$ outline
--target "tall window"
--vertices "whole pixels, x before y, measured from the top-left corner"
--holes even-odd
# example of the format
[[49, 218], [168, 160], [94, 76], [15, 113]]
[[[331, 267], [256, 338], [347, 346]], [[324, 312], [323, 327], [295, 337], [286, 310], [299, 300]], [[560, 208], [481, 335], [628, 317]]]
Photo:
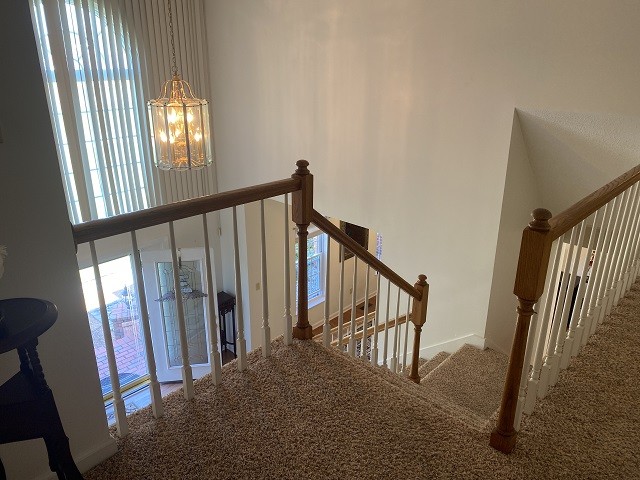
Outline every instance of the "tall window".
[[[307, 261], [308, 283], [308, 294], [309, 308], [321, 303], [325, 300], [325, 280], [327, 272], [326, 250], [328, 246], [327, 243], [327, 235], [318, 229], [309, 233], [307, 240]], [[296, 280], [296, 296], [298, 289], [298, 274], [299, 254], [298, 243], [296, 243], [295, 248]]]
[[147, 208], [153, 200], [149, 195], [150, 181], [145, 165], [149, 151], [145, 141], [146, 127], [144, 104], [140, 105], [140, 98], [144, 98], [140, 82], [134, 72], [140, 68], [136, 47], [118, 10], [112, 8], [109, 2], [80, 2], [72, 0], [53, 2], [33, 1], [33, 19], [39, 43], [42, 67], [47, 89], [63, 179], [72, 221], [77, 222]]

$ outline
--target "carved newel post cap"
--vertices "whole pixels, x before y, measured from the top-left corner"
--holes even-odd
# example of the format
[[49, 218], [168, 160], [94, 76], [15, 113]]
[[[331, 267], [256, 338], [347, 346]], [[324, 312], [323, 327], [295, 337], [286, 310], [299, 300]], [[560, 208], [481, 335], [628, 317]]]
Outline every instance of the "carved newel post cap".
[[540, 231], [549, 231], [551, 227], [548, 221], [552, 218], [552, 214], [549, 210], [542, 208], [536, 208], [532, 213], [533, 219], [529, 224], [529, 228], [533, 230]]
[[298, 167], [295, 173], [298, 175], [306, 175], [310, 173], [308, 169], [309, 162], [303, 159], [296, 161], [297, 168]]
[[427, 278], [426, 275], [422, 274], [420, 274], [418, 278], [418, 280], [417, 284], [418, 284], [422, 286], [426, 285], [428, 283], [426, 282]]

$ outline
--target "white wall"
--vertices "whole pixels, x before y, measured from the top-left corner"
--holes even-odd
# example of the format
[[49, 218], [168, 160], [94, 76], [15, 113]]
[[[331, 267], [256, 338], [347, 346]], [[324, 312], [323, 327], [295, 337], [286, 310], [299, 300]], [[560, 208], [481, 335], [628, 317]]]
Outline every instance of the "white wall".
[[[6, 244], [9, 252], [4, 276], [0, 281], [0, 298], [25, 296], [45, 298], [55, 303], [59, 311], [58, 320], [52, 328], [40, 337], [39, 351], [47, 381], [52, 389], [65, 430], [70, 439], [72, 452], [81, 469], [87, 469], [115, 451], [115, 443], [108, 432], [89, 327], [83, 302], [81, 287], [50, 121], [27, 2], [10, 1], [0, 4], [0, 63], [12, 73], [0, 76], [0, 91], [5, 92], [0, 111], [0, 125], [3, 141], [0, 146], [0, 244]], [[32, 479], [49, 471], [46, 451], [42, 439], [0, 446], [0, 454], [10, 479]], [[16, 353], [7, 353], [0, 356], [0, 383], [18, 371], [19, 364]]]
[[289, 176], [297, 158], [307, 158], [315, 178], [315, 208], [341, 218], [357, 218], [363, 225], [374, 225], [385, 234], [385, 259], [411, 282], [420, 272], [428, 275], [431, 288], [429, 312], [423, 340], [425, 346], [470, 334], [484, 336], [512, 128], [514, 108], [637, 115], [640, 110], [640, 61], [636, 47], [640, 42], [640, 10], [636, 1], [610, 0], [567, 0], [560, 2], [531, 2], [496, 0], [324, 0], [215, 0], [206, 4], [219, 186], [222, 190]]
[[[513, 293], [513, 289], [519, 254], [522, 231], [531, 219], [531, 212], [542, 205], [540, 190], [530, 162], [523, 137], [518, 113], [514, 112], [513, 125], [499, 230], [486, 326], [485, 337], [490, 347], [509, 354], [515, 324], [517, 300]], [[513, 328], [507, 328], [511, 324]]]

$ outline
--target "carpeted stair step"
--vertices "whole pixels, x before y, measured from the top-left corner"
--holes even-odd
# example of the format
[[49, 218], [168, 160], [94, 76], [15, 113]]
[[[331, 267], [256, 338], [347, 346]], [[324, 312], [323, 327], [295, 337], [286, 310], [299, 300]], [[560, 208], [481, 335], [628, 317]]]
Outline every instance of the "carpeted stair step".
[[421, 379], [426, 377], [429, 373], [437, 367], [445, 360], [451, 355], [446, 352], [442, 351], [437, 354], [429, 360], [424, 362], [418, 369], [418, 373]]
[[426, 409], [436, 409], [458, 423], [478, 431], [484, 431], [488, 426], [487, 420], [478, 416], [473, 414], [469, 409], [463, 408], [450, 401], [448, 397], [442, 396], [438, 391], [426, 388], [422, 385], [409, 380], [408, 375], [397, 374], [392, 372], [387, 368], [382, 366], [373, 366], [368, 362], [364, 362], [360, 359], [352, 358], [345, 352], [340, 352], [336, 349], [331, 349], [330, 354], [336, 357], [336, 360], [344, 364], [342, 368], [347, 368], [347, 365], [356, 365], [369, 372], [375, 374], [382, 380], [404, 394], [413, 398], [413, 403], [419, 402]]
[[421, 385], [442, 397], [453, 408], [467, 410], [470, 416], [481, 421], [488, 422], [499, 406], [503, 389], [508, 363], [508, 356], [490, 349], [482, 350], [470, 345], [465, 345], [435, 368], [421, 381]]

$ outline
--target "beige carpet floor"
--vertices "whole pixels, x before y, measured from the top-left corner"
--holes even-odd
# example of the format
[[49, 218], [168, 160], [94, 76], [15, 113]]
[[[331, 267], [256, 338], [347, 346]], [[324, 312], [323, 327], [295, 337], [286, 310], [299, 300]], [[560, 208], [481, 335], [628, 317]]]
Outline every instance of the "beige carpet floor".
[[433, 370], [437, 367], [446, 359], [451, 355], [445, 351], [440, 352], [430, 359], [424, 362], [419, 368], [418, 373], [421, 379], [425, 377]]
[[336, 350], [328, 350], [313, 342], [297, 342], [289, 348], [276, 341], [270, 359], [262, 359], [258, 351], [251, 354], [248, 371], [238, 373], [233, 363], [224, 367], [224, 384], [215, 388], [207, 377], [196, 383], [196, 399], [186, 403], [177, 391], [166, 400], [164, 418], [153, 420], [149, 408], [131, 416], [131, 435], [118, 441], [120, 452], [85, 475], [86, 480], [141, 479], [310, 479], [395, 478], [418, 479], [640, 479], [640, 421], [637, 413], [640, 394], [640, 292], [636, 287], [599, 329], [583, 351], [560, 376], [559, 382], [523, 423], [518, 445], [513, 455], [505, 456], [488, 447], [489, 429], [482, 431], [465, 426], [465, 421], [423, 394], [425, 386], [350, 358]]
[[490, 349], [482, 350], [470, 345], [465, 345], [444, 360], [420, 381], [428, 389], [437, 391], [450, 402], [466, 410], [469, 417], [475, 419], [482, 427], [490, 419], [499, 407], [508, 365], [508, 356]]

